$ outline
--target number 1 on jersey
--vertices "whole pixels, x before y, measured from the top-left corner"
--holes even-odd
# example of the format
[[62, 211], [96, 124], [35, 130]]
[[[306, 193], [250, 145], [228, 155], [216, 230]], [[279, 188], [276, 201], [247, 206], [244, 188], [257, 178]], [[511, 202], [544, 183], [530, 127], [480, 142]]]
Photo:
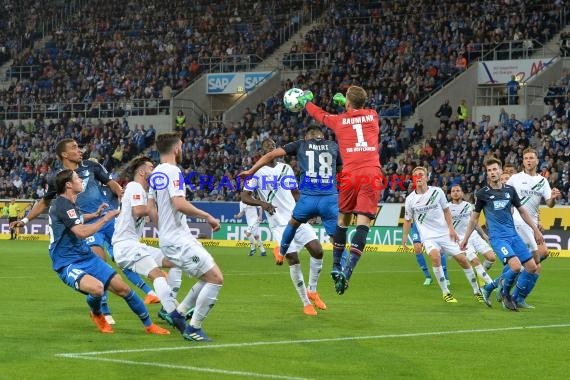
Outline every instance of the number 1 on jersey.
[[362, 124], [355, 124], [351, 127], [356, 131], [357, 141], [358, 142], [354, 145], [357, 147], [366, 147], [368, 146], [366, 141], [364, 139], [362, 127]]

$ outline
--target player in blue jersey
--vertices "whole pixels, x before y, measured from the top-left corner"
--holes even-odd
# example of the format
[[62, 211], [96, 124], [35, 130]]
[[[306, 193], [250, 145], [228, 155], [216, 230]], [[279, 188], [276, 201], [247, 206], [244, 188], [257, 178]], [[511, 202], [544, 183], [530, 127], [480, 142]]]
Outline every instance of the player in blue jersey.
[[[101, 189], [101, 185], [106, 185], [119, 199], [122, 195], [124, 189], [115, 181], [109, 178], [107, 171], [100, 164], [87, 160], [82, 159], [83, 154], [75, 140], [71, 139], [62, 139], [56, 146], [56, 153], [64, 169], [70, 169], [75, 171], [83, 182], [84, 190], [77, 196], [77, 204], [80, 210], [84, 213], [95, 213], [100, 204], [109, 202], [107, 198]], [[112, 220], [96, 233], [92, 236], [86, 238], [87, 243], [99, 257], [105, 260], [105, 253], [104, 249], [106, 242], [110, 247], [114, 228], [114, 223]], [[46, 211], [50, 204], [57, 194], [54, 189], [54, 185], [51, 178], [48, 182], [48, 188], [44, 197], [35, 204], [27, 217], [15, 223], [16, 226], [22, 226], [42, 213]], [[104, 313], [107, 317], [109, 323], [113, 324], [114, 322], [107, 304], [105, 294], [103, 302], [103, 309]], [[140, 276], [133, 274], [139, 279], [133, 282], [136, 284], [144, 283]]]
[[[513, 206], [516, 207], [525, 223], [531, 227], [537, 244], [544, 244], [544, 239], [538, 227], [524, 207], [514, 187], [501, 183], [501, 161], [493, 157], [485, 161], [488, 185], [477, 191], [475, 208], [472, 214], [464, 237], [461, 243], [461, 248], [466, 249], [469, 238], [478, 222], [481, 211], [485, 213], [491, 246], [503, 263], [510, 267], [502, 273], [503, 286], [501, 293], [502, 303], [505, 308], [515, 311], [517, 310], [516, 300], [512, 299], [510, 292], [518, 273], [521, 273], [517, 281], [517, 287], [522, 295], [528, 296], [534, 286], [538, 277], [537, 270], [538, 268], [529, 249], [519, 236], [515, 227], [511, 210]], [[483, 296], [488, 300], [490, 294], [495, 287], [495, 282], [483, 286], [482, 290]], [[525, 270], [521, 272], [523, 265]]]
[[[299, 189], [301, 195], [294, 208], [292, 217], [284, 231], [279, 250], [274, 252], [276, 262], [280, 264], [292, 241], [299, 226], [313, 218], [320, 217], [327, 233], [331, 238], [335, 235], [338, 217], [338, 203], [337, 174], [342, 168], [342, 163], [337, 143], [325, 139], [320, 127], [312, 126], [307, 129], [304, 140], [299, 140], [289, 143], [266, 154], [259, 159], [252, 168], [241, 174], [252, 175], [259, 169], [279, 157], [290, 155], [295, 155], [300, 169]], [[347, 255], [345, 251], [340, 265], [344, 267]]]
[[[113, 329], [107, 322], [101, 310], [102, 297], [106, 288], [123, 299], [142, 322], [147, 333], [166, 335], [171, 332], [152, 323], [145, 305], [135, 292], [117, 275], [113, 268], [98, 257], [86, 243], [85, 238], [93, 235], [98, 231], [103, 228], [119, 214], [119, 210], [109, 210], [102, 216], [103, 210], [109, 205], [101, 203], [93, 213], [82, 213], [76, 204], [78, 195], [84, 191], [84, 182], [74, 170], [64, 169], [55, 176], [54, 183], [54, 190], [57, 195], [49, 210], [49, 220], [50, 240], [49, 251], [53, 269], [64, 283], [77, 291], [87, 295], [87, 302], [89, 306], [91, 318], [102, 333], [114, 333]], [[89, 225], [83, 222], [97, 220]]]

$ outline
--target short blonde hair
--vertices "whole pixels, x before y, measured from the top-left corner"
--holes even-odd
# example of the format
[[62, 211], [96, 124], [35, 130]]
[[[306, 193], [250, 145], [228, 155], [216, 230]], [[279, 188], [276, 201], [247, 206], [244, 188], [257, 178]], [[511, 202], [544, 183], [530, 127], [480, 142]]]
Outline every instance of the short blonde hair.
[[416, 172], [417, 171], [423, 171], [426, 176], [428, 174], [428, 170], [424, 167], [422, 166], [418, 166], [416, 167], [412, 170], [412, 174]]
[[346, 93], [346, 97], [348, 101], [350, 101], [351, 106], [355, 109], [359, 109], [363, 108], [367, 98], [367, 94], [365, 90], [361, 87], [357, 86], [350, 86]]

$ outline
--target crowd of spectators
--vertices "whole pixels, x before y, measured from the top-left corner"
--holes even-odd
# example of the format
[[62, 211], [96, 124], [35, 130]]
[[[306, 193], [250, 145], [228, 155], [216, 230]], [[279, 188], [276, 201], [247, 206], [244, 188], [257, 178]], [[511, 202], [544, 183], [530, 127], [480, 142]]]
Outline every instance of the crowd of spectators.
[[330, 96], [330, 92], [345, 88], [356, 81], [369, 90], [373, 106], [385, 117], [406, 116], [411, 114], [419, 101], [438, 89], [478, 58], [483, 50], [490, 50], [502, 41], [548, 41], [559, 30], [561, 10], [567, 11], [561, 1], [504, 1], [488, 0], [472, 2], [464, 1], [405, 0], [390, 2], [364, 1], [353, 2], [339, 1], [332, 7], [327, 18], [307, 34], [302, 45], [295, 44], [283, 61], [285, 65], [294, 68], [301, 67], [303, 56], [314, 57], [319, 66], [316, 70], [325, 95]]
[[67, 17], [71, 14], [78, 11], [88, 1], [82, 0], [59, 1], [55, 0], [3, 0], [0, 6], [0, 45], [0, 66], [12, 58], [16, 58], [24, 51], [33, 47], [34, 42], [43, 37], [46, 32], [49, 32], [49, 28]]
[[74, 138], [83, 149], [85, 159], [95, 159], [111, 172], [114, 179], [119, 177], [121, 167], [133, 157], [143, 152], [147, 153], [149, 148], [153, 146], [156, 132], [152, 125], [145, 126], [139, 125], [129, 126], [126, 119], [116, 119], [105, 123], [101, 120], [88, 120], [80, 116], [76, 118], [66, 118], [55, 121], [45, 121], [40, 119], [26, 125], [18, 126], [10, 123], [5, 127], [0, 127], [0, 198], [22, 198], [39, 199], [45, 194], [47, 179], [59, 169], [59, 162], [55, 159], [54, 148], [58, 141], [64, 138]]
[[[520, 167], [520, 152], [528, 144], [539, 149], [542, 170], [554, 186], [559, 186], [568, 202], [568, 179], [570, 98], [559, 96], [548, 115], [518, 121], [511, 115], [502, 115], [498, 120], [460, 121], [454, 114], [449, 120], [449, 128], [443, 128], [434, 135], [423, 136], [422, 120], [412, 128], [405, 128], [399, 118], [385, 117], [387, 104], [411, 105], [444, 73], [453, 73], [457, 57], [466, 53], [474, 54], [480, 45], [515, 37], [547, 39], [555, 32], [554, 12], [558, 3], [541, 4], [542, 13], [531, 8], [532, 1], [501, 7], [492, 2], [458, 3], [445, 0], [437, 3], [433, 1], [395, 2], [379, 11], [368, 2], [335, 4], [330, 14], [330, 22], [308, 33], [302, 51], [322, 52], [322, 45], [333, 47], [330, 62], [299, 74], [295, 81], [283, 81], [281, 90], [252, 110], [247, 110], [241, 121], [234, 123], [206, 120], [197, 125], [185, 125], [178, 128], [183, 138], [183, 166], [194, 187], [187, 193], [191, 200], [238, 200], [239, 195], [234, 176], [260, 158], [262, 140], [270, 136], [279, 145], [301, 138], [312, 121], [305, 113], [289, 113], [282, 106], [282, 93], [293, 86], [313, 90], [316, 102], [331, 112], [341, 111], [332, 106], [332, 95], [356, 83], [369, 90], [369, 107], [378, 108], [381, 115], [381, 160], [387, 177], [410, 174], [413, 166], [420, 164], [429, 167], [430, 182], [447, 189], [452, 183], [461, 182], [469, 195], [483, 183], [482, 159], [493, 154]], [[55, 34], [55, 51], [46, 49], [23, 58], [30, 64], [43, 63], [42, 75], [15, 89], [20, 99], [39, 101], [43, 99], [67, 99], [71, 93], [79, 101], [103, 103], [137, 96], [161, 99], [165, 86], [170, 94], [185, 85], [191, 63], [188, 57], [224, 53], [231, 45], [238, 49], [266, 46], [275, 28], [268, 24], [269, 31], [258, 30], [241, 36], [227, 32], [260, 16], [261, 23], [280, 3], [243, 1], [238, 8], [200, 2], [194, 6], [197, 19], [188, 18], [186, 13], [176, 13], [186, 2], [174, 1], [159, 9], [148, 0], [139, 3], [94, 3], [107, 18], [86, 12]], [[80, 116], [67, 116], [56, 122], [47, 122], [40, 118], [33, 124], [21, 127], [10, 125], [0, 130], [0, 198], [13, 196], [38, 198], [43, 190], [46, 176], [57, 168], [51, 151], [56, 141], [64, 137], [76, 138], [85, 149], [85, 158], [96, 158], [117, 175], [120, 167], [134, 155], [143, 152], [157, 160], [158, 153], [152, 143], [154, 130], [140, 126], [130, 126], [120, 118], [107, 124]], [[407, 192], [389, 186], [383, 196], [383, 202], [402, 202]], [[47, 77], [52, 83], [48, 90], [39, 87]], [[556, 86], [568, 86], [568, 74]], [[0, 107], [8, 94], [0, 94]], [[186, 38], [177, 41], [177, 33], [182, 33]], [[128, 12], [118, 13], [119, 7], [125, 7]], [[430, 68], [435, 68], [436, 76], [430, 76]], [[333, 138], [332, 132], [325, 130], [326, 137]], [[201, 42], [205, 36], [210, 36], [207, 44]], [[522, 7], [527, 11], [511, 14]], [[416, 144], [426, 137], [420, 149]], [[289, 161], [297, 171], [296, 161]], [[135, 36], [141, 45], [134, 44]]]
[[296, 0], [277, 1], [229, 0], [212, 2], [207, 0], [194, 1], [184, 0], [169, 1], [146, 0], [134, 2], [95, 0], [52, 32], [52, 37], [45, 47], [25, 52], [16, 59], [13, 66], [35, 68], [32, 76], [13, 85], [7, 90], [0, 91], [0, 112], [8, 119], [18, 119], [17, 111], [24, 112], [23, 118], [35, 117], [32, 108], [40, 112], [51, 111], [83, 112], [87, 117], [120, 117], [142, 107], [134, 102], [151, 102], [150, 107], [158, 113], [167, 111], [170, 98], [177, 92], [183, 89], [206, 69], [222, 65], [217, 69], [233, 71], [253, 67], [252, 61], [264, 59], [289, 37], [284, 31], [297, 30], [303, 20], [319, 13], [322, 6]]

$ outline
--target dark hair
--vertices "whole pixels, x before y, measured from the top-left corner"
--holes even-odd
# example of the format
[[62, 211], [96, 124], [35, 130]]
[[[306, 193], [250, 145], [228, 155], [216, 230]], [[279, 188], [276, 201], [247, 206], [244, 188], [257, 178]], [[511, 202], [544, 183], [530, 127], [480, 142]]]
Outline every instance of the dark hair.
[[315, 136], [322, 136], [323, 134], [322, 130], [319, 126], [315, 125], [311, 125], [313, 126], [308, 127], [306, 131], [305, 135], [311, 138], [315, 138]]
[[67, 149], [67, 144], [73, 143], [76, 141], [75, 140], [70, 138], [66, 138], [59, 141], [56, 146], [56, 154], [61, 161], [63, 159], [62, 155]]
[[132, 158], [129, 162], [121, 174], [120, 178], [124, 178], [129, 180], [133, 180], [135, 176], [136, 171], [147, 162], [153, 163], [154, 165], [153, 161], [148, 157], [143, 155]]
[[54, 183], [57, 194], [61, 194], [65, 192], [67, 183], [72, 181], [72, 179], [74, 171], [70, 169], [65, 169], [61, 171], [55, 176]]
[[490, 157], [490, 158], [486, 160], [484, 164], [485, 168], [494, 164], [498, 164], [499, 167], [502, 168], [502, 164], [501, 160], [495, 157]]
[[156, 139], [156, 145], [157, 149], [160, 154], [166, 154], [170, 153], [172, 149], [181, 139], [180, 134], [176, 132], [169, 132], [167, 133], [159, 134]]

